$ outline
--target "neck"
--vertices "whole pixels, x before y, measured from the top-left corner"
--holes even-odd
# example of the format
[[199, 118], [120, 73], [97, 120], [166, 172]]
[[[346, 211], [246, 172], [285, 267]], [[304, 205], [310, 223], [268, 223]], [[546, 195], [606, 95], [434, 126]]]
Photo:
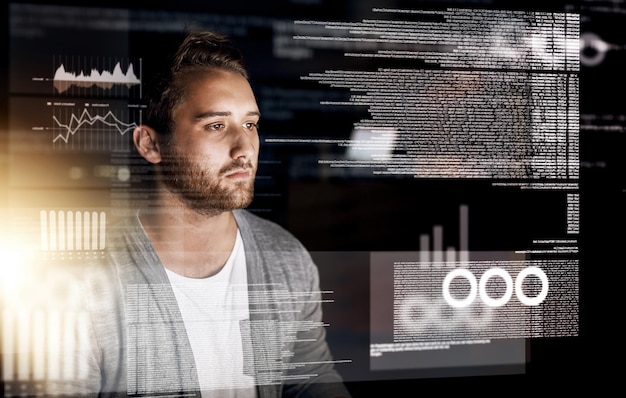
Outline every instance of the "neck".
[[211, 276], [216, 274], [222, 269], [231, 253], [235, 242], [237, 230], [237, 224], [231, 211], [207, 215], [201, 214], [189, 208], [171, 194], [161, 195], [158, 206], [142, 209], [139, 216], [142, 224], [150, 239], [164, 267], [183, 276], [194, 278], [202, 278]]

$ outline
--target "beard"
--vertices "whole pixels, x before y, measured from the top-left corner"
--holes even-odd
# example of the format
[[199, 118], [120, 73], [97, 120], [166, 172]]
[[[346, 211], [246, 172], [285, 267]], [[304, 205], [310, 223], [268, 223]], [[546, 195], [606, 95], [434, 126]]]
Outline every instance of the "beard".
[[186, 206], [202, 215], [216, 215], [228, 211], [245, 208], [251, 204], [254, 194], [254, 180], [238, 181], [229, 186], [222, 185], [219, 178], [230, 171], [247, 168], [254, 175], [256, 170], [251, 161], [235, 161], [219, 170], [216, 177], [212, 177], [207, 169], [203, 167], [200, 161], [205, 160], [208, 165], [208, 157], [201, 157], [199, 161], [180, 154], [175, 145], [170, 145], [164, 150], [160, 169], [163, 183], [169, 191], [176, 194]]

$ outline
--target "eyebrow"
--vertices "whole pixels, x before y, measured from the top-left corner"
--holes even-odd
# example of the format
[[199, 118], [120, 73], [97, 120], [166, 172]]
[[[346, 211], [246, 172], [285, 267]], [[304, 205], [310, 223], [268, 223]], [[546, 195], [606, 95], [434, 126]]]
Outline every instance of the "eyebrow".
[[[232, 115], [232, 112], [226, 111], [210, 111], [208, 112], [202, 112], [195, 115], [195, 120], [201, 120], [213, 117], [225, 116], [229, 116]], [[260, 118], [261, 114], [257, 111], [250, 111], [246, 113], [246, 116], [256, 116]]]

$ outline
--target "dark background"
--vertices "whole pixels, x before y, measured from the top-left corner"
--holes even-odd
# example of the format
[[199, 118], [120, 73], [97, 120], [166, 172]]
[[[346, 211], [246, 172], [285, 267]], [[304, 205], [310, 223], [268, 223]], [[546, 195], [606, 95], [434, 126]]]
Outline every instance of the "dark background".
[[[531, 393], [549, 390], [573, 393], [586, 386], [601, 390], [614, 383], [613, 373], [620, 364], [618, 352], [622, 345], [617, 322], [623, 310], [615, 305], [621, 279], [624, 221], [624, 100], [624, 28], [626, 5], [622, 2], [533, 2], [477, 1], [429, 2], [413, 1], [293, 1], [274, 2], [242, 1], [227, 2], [159, 1], [55, 2], [83, 7], [116, 8], [178, 12], [266, 17], [272, 18], [359, 21], [373, 5], [416, 9], [452, 7], [522, 9], [576, 12], [581, 14], [581, 32], [593, 32], [615, 46], [598, 66], [581, 65], [580, 78], [580, 310], [580, 336], [526, 340], [528, 359], [524, 371], [501, 369], [461, 369], [457, 378], [454, 371], [417, 376], [410, 374], [378, 372], [372, 381], [352, 381], [347, 384], [355, 396], [372, 396], [372, 391], [383, 391], [384, 396], [476, 392], [498, 395], [521, 391]], [[338, 274], [360, 297], [368, 300], [369, 274], [358, 265], [367, 260], [360, 251], [415, 250], [418, 233], [427, 233], [435, 223], [455, 231], [457, 218], [456, 208], [462, 203], [470, 204], [471, 250], [512, 250], [530, 245], [528, 238], [553, 238], [558, 228], [543, 221], [552, 216], [549, 195], [521, 195], [461, 181], [423, 181], [345, 176], [324, 177], [319, 169], [310, 168], [310, 160], [333, 148], [273, 145], [261, 148], [262, 160], [256, 198], [250, 209], [285, 226], [313, 252], [347, 252], [355, 260]], [[50, 70], [50, 55], [10, 40], [8, 4], [4, 6], [3, 42], [6, 54], [1, 65], [4, 78], [0, 83], [0, 119], [1, 127], [0, 179], [3, 222], [16, 211], [12, 206], [11, 191], [42, 193], [40, 180], [21, 184], [11, 178], [18, 165], [32, 164], [34, 174], [46, 169], [47, 159], [56, 165], [68, 159], [63, 155], [41, 153], [23, 161], [10, 156], [9, 97], [25, 100], [45, 97], [45, 93], [11, 90], [11, 53], [32, 61], [19, 65], [25, 75], [37, 70], [38, 62], [45, 62], [45, 70]], [[311, 69], [308, 62], [283, 62], [271, 56], [271, 34], [259, 26], [234, 37], [250, 64], [255, 93], [270, 88], [290, 87], [295, 77]], [[340, 136], [348, 131], [356, 115], [306, 109], [306, 104], [285, 119], [263, 109], [263, 93], [257, 98], [263, 114], [261, 136], [274, 136], [286, 131], [293, 136]], [[147, 69], [166, 46], [179, 40], [176, 34], [129, 30], [116, 33], [120, 39], [104, 43], [106, 53], [116, 52], [125, 57], [143, 56]], [[73, 186], [67, 181], [57, 181], [46, 191], [46, 200], [70, 206], [62, 192], [74, 192], [98, 205], [107, 205], [115, 196], [115, 188], [91, 180], [92, 186]], [[82, 36], [58, 26], [58, 36], [56, 53], [72, 54], [78, 44], [82, 56], [89, 47], [96, 56], [103, 48], [89, 45], [91, 31]], [[356, 323], [368, 324], [368, 301], [362, 304], [353, 302], [349, 308]], [[336, 285], [335, 275], [324, 277], [324, 267], [321, 263], [322, 284]], [[336, 55], [326, 54], [315, 62], [331, 62]], [[484, 231], [506, 231], [482, 239]], [[72, 35], [72, 44], [61, 44], [65, 35]], [[582, 48], [583, 55], [593, 55], [593, 48]], [[458, 245], [453, 234], [445, 244]], [[24, 207], [38, 207], [40, 202], [35, 200]], [[108, 160], [107, 153], [94, 154]], [[28, 2], [43, 5], [50, 2]]]

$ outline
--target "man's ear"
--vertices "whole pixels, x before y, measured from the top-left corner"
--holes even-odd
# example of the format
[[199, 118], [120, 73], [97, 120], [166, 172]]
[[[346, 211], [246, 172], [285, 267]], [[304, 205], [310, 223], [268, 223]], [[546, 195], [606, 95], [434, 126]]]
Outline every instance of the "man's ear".
[[138, 125], [133, 132], [133, 142], [139, 154], [149, 162], [155, 164], [161, 162], [161, 155], [158, 140], [157, 132], [151, 127], [144, 125]]

